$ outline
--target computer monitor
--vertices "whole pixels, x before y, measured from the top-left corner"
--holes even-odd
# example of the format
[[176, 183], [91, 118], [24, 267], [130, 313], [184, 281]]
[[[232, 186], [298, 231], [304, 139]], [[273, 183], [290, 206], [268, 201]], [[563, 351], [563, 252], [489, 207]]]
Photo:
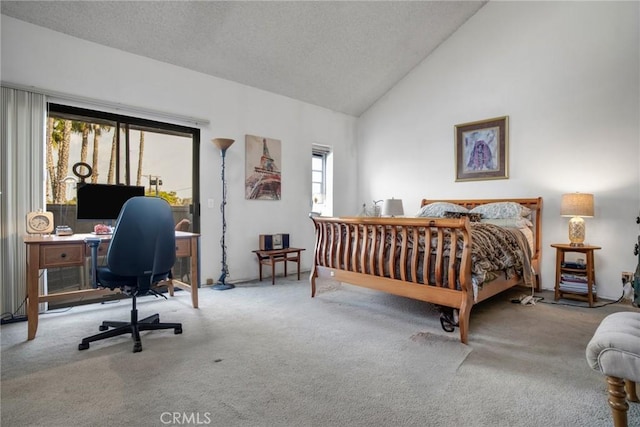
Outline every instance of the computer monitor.
[[133, 197], [145, 195], [145, 186], [138, 186], [79, 183], [77, 187], [77, 220], [115, 220], [117, 219], [122, 207], [127, 200]]

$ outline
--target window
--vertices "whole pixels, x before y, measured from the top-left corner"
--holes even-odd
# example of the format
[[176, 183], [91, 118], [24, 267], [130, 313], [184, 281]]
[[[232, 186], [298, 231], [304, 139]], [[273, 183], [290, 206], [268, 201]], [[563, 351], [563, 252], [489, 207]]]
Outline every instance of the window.
[[324, 215], [331, 215], [332, 205], [332, 182], [330, 173], [331, 157], [331, 152], [329, 147], [314, 144], [312, 147], [312, 211], [321, 213]]
[[[75, 220], [75, 186], [78, 180], [76, 173], [86, 175], [86, 182], [94, 183], [134, 185], [145, 186], [147, 195], [157, 195], [171, 203], [177, 222], [185, 217], [192, 222], [192, 231], [199, 232], [199, 215], [194, 215], [194, 207], [199, 205], [198, 194], [199, 170], [199, 129], [49, 103], [49, 111], [47, 123], [46, 180], [47, 209], [60, 210], [56, 223], [68, 225]], [[92, 231], [93, 224], [76, 223], [78, 233]]]
[[318, 153], [314, 152], [312, 159], [312, 188], [313, 204], [324, 204], [325, 194], [325, 183], [326, 157], [324, 153]]

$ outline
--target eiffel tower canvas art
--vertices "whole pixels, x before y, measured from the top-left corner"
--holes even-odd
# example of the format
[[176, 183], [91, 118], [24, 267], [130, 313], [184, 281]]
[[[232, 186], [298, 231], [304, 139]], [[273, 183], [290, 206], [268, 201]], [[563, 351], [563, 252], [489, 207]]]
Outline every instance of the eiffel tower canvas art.
[[258, 136], [250, 135], [246, 135], [246, 162], [245, 199], [265, 200], [281, 200], [281, 141], [274, 139]]

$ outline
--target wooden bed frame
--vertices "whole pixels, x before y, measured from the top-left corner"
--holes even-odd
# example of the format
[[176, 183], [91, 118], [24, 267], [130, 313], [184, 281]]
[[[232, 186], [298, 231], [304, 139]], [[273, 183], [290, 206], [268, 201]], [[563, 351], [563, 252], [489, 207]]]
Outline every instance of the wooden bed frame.
[[[511, 279], [498, 278], [479, 288], [474, 301], [471, 274], [471, 229], [468, 217], [455, 219], [372, 217], [312, 217], [316, 231], [316, 238], [313, 265], [310, 277], [312, 298], [316, 296], [316, 279], [326, 278], [452, 308], [459, 310], [460, 341], [466, 344], [468, 339], [470, 312], [473, 305], [523, 282], [519, 276]], [[510, 201], [516, 202], [532, 210], [531, 219], [533, 223], [534, 247], [531, 264], [535, 272], [535, 286], [538, 290], [541, 253], [541, 220], [542, 198], [516, 198], [512, 199], [435, 200], [423, 199], [421, 206], [438, 201], [444, 201], [471, 208], [488, 203]], [[433, 232], [437, 234], [437, 245], [435, 257], [425, 257], [419, 260], [419, 251], [412, 251], [410, 242], [416, 242], [420, 239], [430, 239]], [[463, 245], [462, 256], [458, 264], [455, 257], [448, 257], [444, 252], [444, 240], [450, 237], [452, 246], [462, 239]], [[378, 243], [389, 238], [399, 241], [398, 246], [388, 248]], [[432, 278], [427, 285], [418, 282], [418, 277]], [[403, 268], [393, 266], [398, 259]]]

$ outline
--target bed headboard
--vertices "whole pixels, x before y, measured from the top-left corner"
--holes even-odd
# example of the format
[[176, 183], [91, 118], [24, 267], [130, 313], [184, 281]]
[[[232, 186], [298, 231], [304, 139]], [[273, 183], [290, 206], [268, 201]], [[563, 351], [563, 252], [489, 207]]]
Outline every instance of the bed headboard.
[[532, 263], [537, 275], [540, 275], [540, 267], [542, 240], [542, 230], [541, 226], [542, 216], [542, 197], [535, 198], [482, 199], [461, 199], [457, 200], [445, 199], [422, 199], [421, 203], [421, 207], [434, 202], [447, 202], [460, 205], [470, 209], [480, 205], [497, 202], [516, 202], [532, 210], [530, 221], [531, 220], [533, 224], [534, 244], [535, 252], [533, 255]]
[[541, 211], [542, 205], [542, 197], [536, 198], [521, 198], [499, 199], [465, 199], [451, 200], [439, 199], [435, 200], [429, 199], [422, 199], [421, 207], [428, 204], [439, 201], [453, 203], [463, 206], [469, 209], [471, 209], [477, 206], [490, 203], [501, 202], [509, 202], [509, 201], [518, 203], [529, 208], [533, 211]]

